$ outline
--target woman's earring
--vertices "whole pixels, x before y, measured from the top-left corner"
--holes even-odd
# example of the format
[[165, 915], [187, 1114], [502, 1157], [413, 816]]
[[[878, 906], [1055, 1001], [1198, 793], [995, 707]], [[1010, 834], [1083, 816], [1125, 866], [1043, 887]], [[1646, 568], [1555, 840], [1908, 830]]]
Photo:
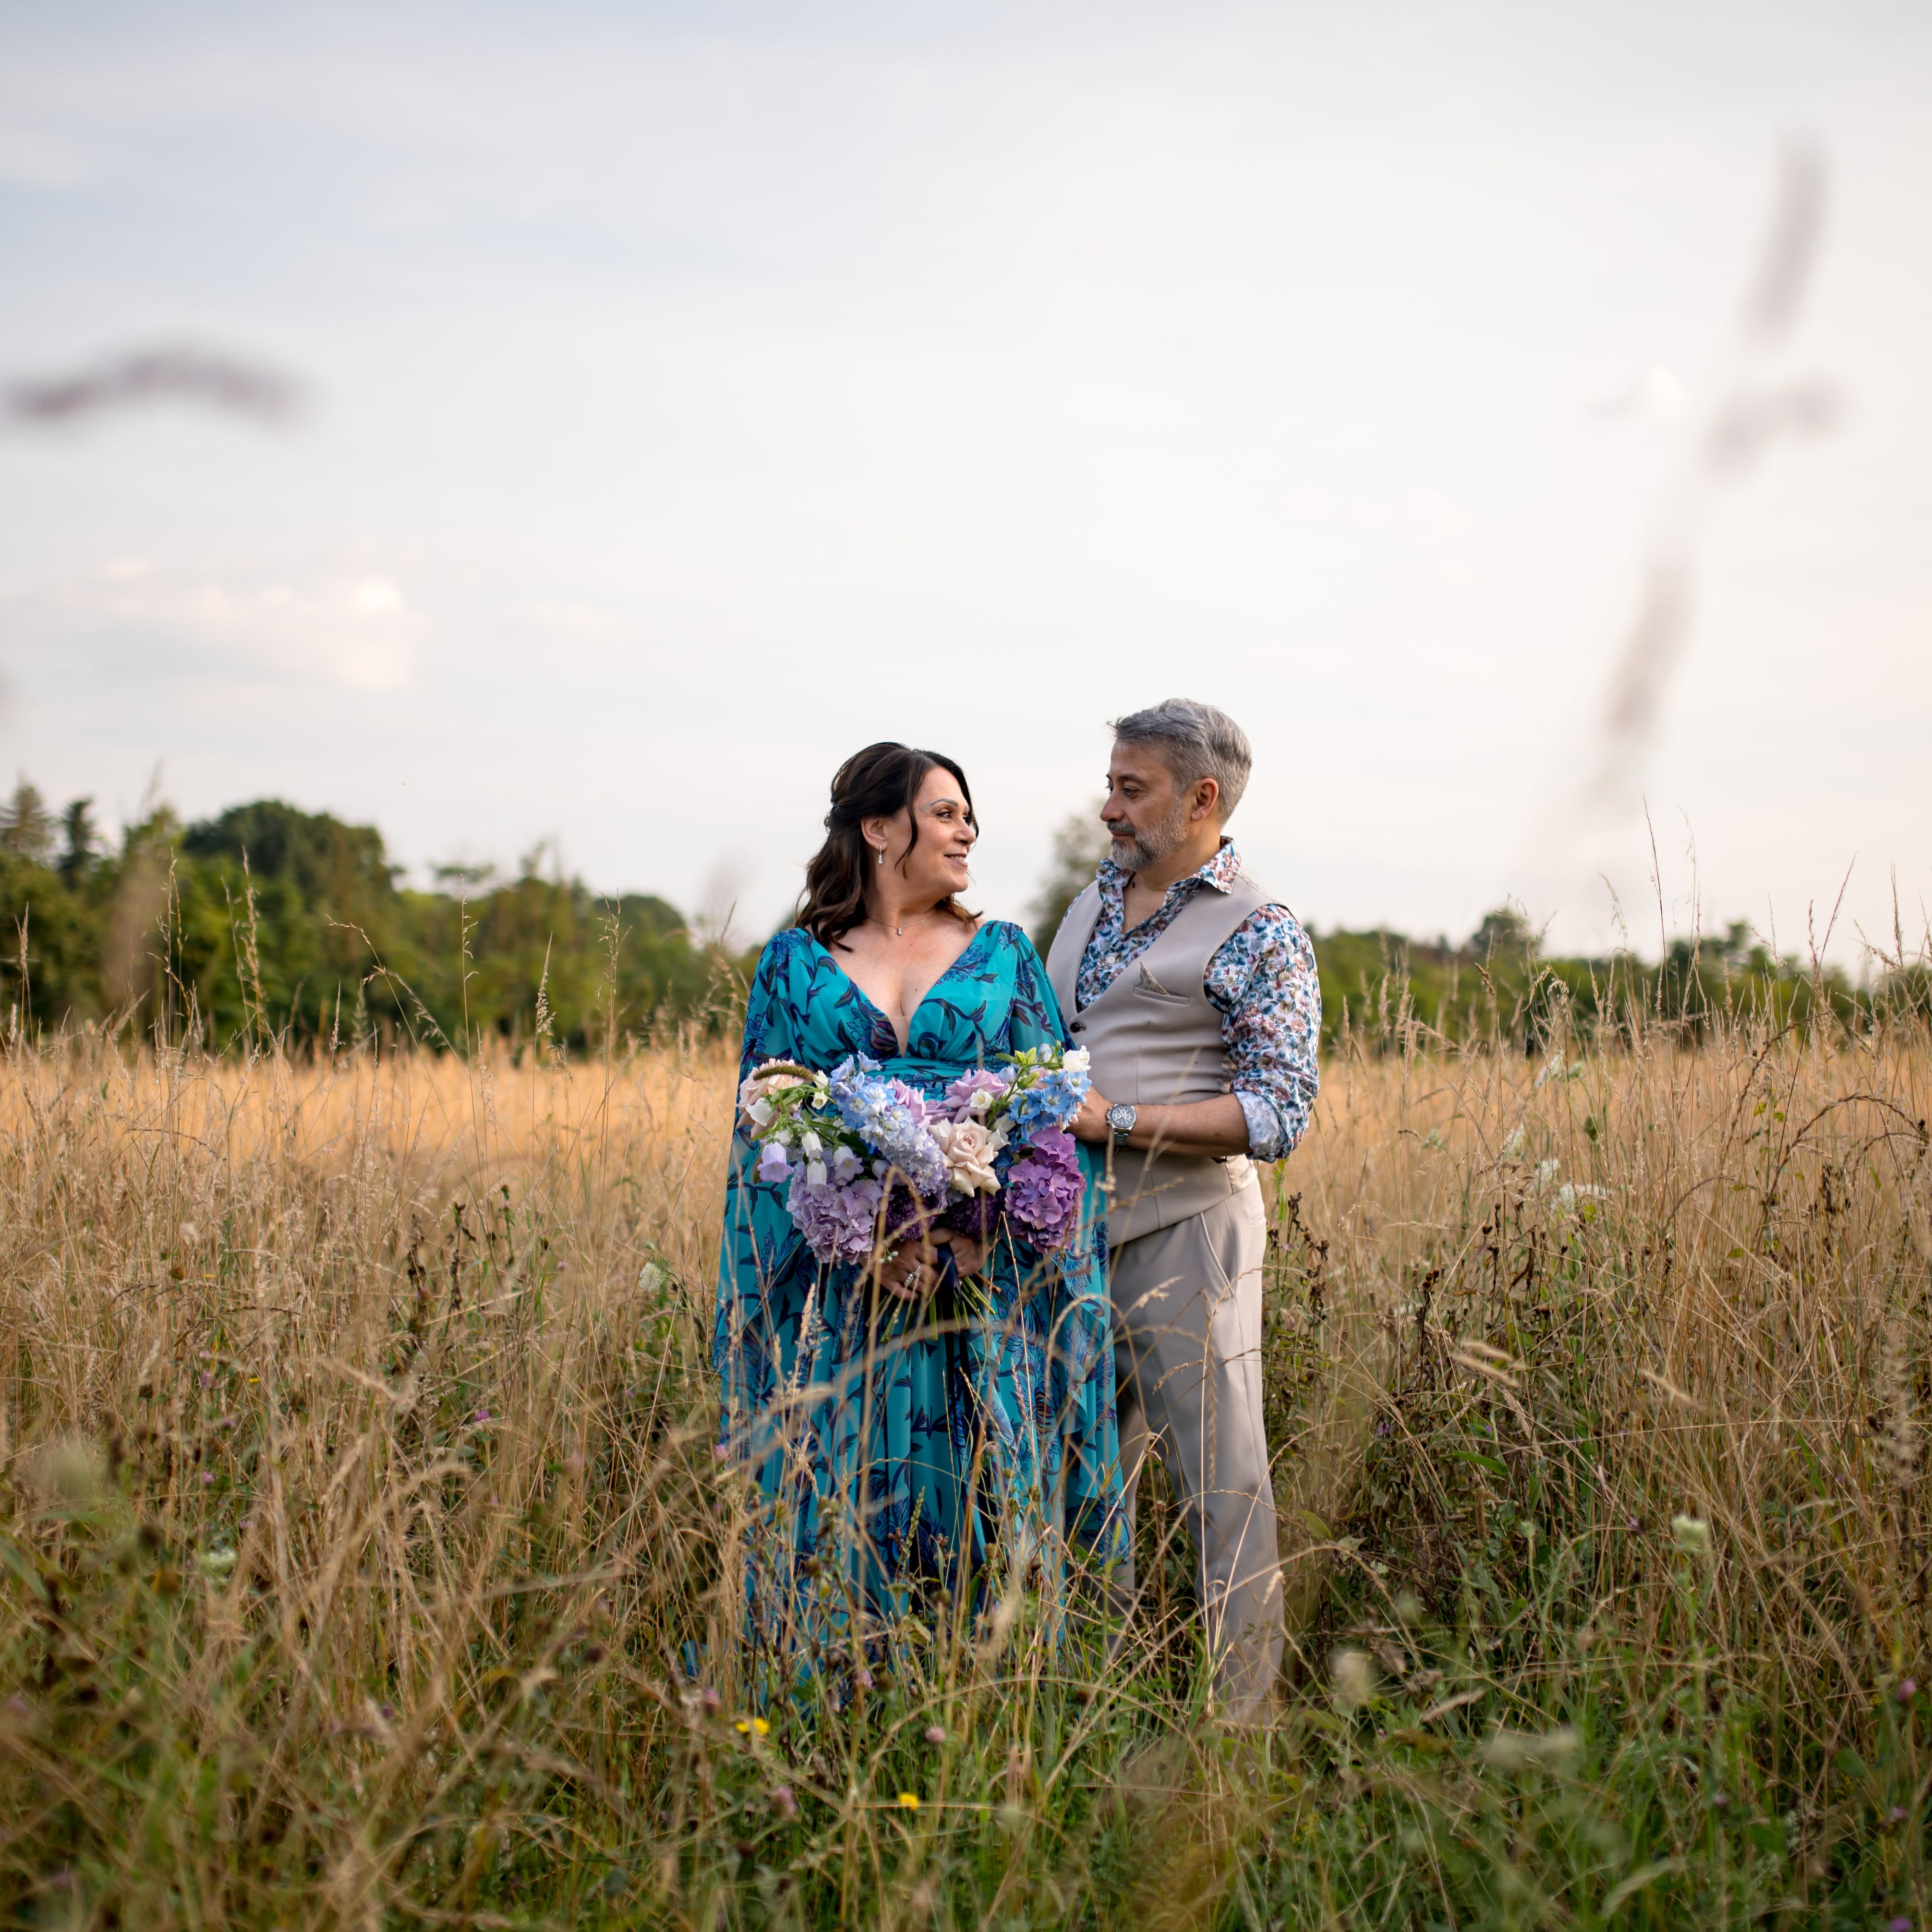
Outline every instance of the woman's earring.
[[878, 849], [877, 856], [877, 863], [882, 867], [885, 862], [885, 849], [882, 847]]

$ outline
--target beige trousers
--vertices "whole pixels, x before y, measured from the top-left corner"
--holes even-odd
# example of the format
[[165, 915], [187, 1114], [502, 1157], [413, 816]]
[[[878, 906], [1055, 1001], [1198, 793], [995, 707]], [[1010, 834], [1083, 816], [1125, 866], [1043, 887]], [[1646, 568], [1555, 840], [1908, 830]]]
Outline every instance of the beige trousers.
[[[1130, 1524], [1133, 1521], [1140, 1474], [1150, 1450], [1160, 1454], [1181, 1493], [1185, 1520], [1198, 1553], [1200, 1590], [1222, 1714], [1241, 1722], [1262, 1715], [1279, 1670], [1282, 1643], [1282, 1601], [1270, 1462], [1264, 1426], [1261, 1342], [1265, 1218], [1258, 1186], [1254, 1181], [1201, 1214], [1126, 1242], [1113, 1256], [1112, 1294], [1115, 1322], [1119, 1438]], [[1132, 1556], [1116, 1574], [1115, 1600], [1124, 1609], [1133, 1598]]]

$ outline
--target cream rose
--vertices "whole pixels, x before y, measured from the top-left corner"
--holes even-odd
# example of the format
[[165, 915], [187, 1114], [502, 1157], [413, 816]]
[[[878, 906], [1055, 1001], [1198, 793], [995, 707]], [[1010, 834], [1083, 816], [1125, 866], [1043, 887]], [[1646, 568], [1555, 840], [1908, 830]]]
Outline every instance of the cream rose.
[[1001, 1142], [980, 1122], [969, 1120], [955, 1122], [928, 1122], [926, 1130], [945, 1155], [950, 1185], [956, 1193], [968, 1196], [976, 1192], [994, 1193], [999, 1186], [992, 1165]]

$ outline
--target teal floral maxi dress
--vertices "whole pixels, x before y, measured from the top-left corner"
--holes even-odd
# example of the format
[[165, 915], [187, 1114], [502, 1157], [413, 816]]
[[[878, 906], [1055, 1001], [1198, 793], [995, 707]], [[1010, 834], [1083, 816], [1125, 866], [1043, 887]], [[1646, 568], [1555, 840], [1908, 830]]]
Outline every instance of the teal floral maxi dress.
[[[742, 1124], [732, 1144], [713, 1354], [724, 1390], [720, 1454], [746, 1467], [763, 1500], [747, 1580], [753, 1637], [775, 1650], [879, 1628], [920, 1591], [971, 1587], [986, 1566], [1038, 1562], [1053, 1575], [1070, 1548], [1101, 1565], [1125, 1554], [1105, 1238], [1096, 1164], [1079, 1149], [1088, 1187], [1078, 1233], [1060, 1254], [1045, 1257], [1002, 1230], [982, 1276], [946, 1283], [922, 1306], [878, 1293], [854, 1266], [818, 1263], [789, 1217], [782, 1184], [759, 1183]], [[890, 1023], [818, 941], [800, 928], [779, 932], [764, 950], [749, 994], [740, 1078], [775, 1058], [826, 1071], [861, 1053], [935, 1100], [949, 1082], [1020, 1049], [1068, 1042], [1057, 1001], [1034, 946], [1016, 926], [988, 922], [931, 989], [912, 1018], [903, 1055]]]

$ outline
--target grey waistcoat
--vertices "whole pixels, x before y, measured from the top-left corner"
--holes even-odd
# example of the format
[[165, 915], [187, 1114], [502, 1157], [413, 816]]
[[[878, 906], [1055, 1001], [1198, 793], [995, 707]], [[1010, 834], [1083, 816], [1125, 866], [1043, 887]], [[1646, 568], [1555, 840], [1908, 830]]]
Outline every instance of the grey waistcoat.
[[[1254, 911], [1276, 901], [1243, 872], [1226, 894], [1207, 886], [1198, 890], [1166, 930], [1088, 1007], [1076, 1012], [1076, 989], [1080, 963], [1100, 911], [1097, 882], [1076, 898], [1055, 935], [1048, 958], [1048, 974], [1078, 1044], [1090, 1050], [1094, 1086], [1111, 1102], [1146, 1104], [1195, 1102], [1228, 1091], [1220, 1012], [1206, 996], [1203, 979], [1214, 955]], [[1201, 1213], [1250, 1184], [1253, 1168], [1245, 1155], [1216, 1158], [1122, 1148], [1114, 1152], [1114, 1196], [1106, 1225], [1114, 1246]]]

